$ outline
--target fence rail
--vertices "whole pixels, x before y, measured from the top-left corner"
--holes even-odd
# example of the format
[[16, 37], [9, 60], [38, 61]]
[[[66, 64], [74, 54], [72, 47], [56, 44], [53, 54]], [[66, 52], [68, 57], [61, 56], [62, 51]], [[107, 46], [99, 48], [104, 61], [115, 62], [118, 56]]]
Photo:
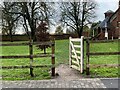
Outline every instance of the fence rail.
[[[19, 69], [22, 68], [20, 69], [26, 68], [30, 68], [30, 66], [2, 66], [2, 69]], [[35, 66], [31, 66], [34, 68], [39, 68], [42, 67], [40, 68], [45, 67], [52, 67], [52, 65], [37, 65]]]
[[0, 44], [0, 46], [27, 46], [32, 44], [33, 45], [51, 45], [55, 43], [53, 42], [28, 42], [26, 43], [12, 43], [4, 44]]
[[[51, 73], [52, 71], [51, 75], [54, 76], [55, 76], [55, 53], [54, 55], [55, 51], [55, 41], [53, 40], [50, 42], [34, 42], [30, 41], [32, 42], [22, 43], [12, 43], [4, 44], [0, 44], [0, 46], [29, 46], [29, 55], [14, 55], [4, 56], [0, 56], [0, 59], [5, 59], [18, 58], [16, 59], [21, 58], [30, 58], [30, 66], [2, 66], [2, 69], [8, 69], [23, 68], [30, 68], [30, 74], [33, 78], [34, 75], [33, 70], [33, 68], [44, 67], [51, 67]], [[50, 45], [51, 47], [51, 52], [52, 50], [51, 54], [45, 54], [33, 55], [33, 45]], [[39, 65], [33, 66], [33, 58], [38, 58], [42, 57], [40, 58], [45, 57], [51, 57], [51, 64], [53, 65]]]
[[120, 65], [120, 64], [89, 64], [89, 66], [93, 68], [106, 67], [110, 68], [115, 67], [119, 67]]
[[95, 52], [91, 53], [87, 53], [88, 56], [88, 54], [91, 55], [119, 55], [120, 53], [120, 52]]
[[97, 67], [119, 67], [120, 65], [120, 64], [101, 64], [97, 65], [93, 64], [91, 66], [90, 61], [90, 56], [94, 56], [105, 55], [120, 55], [120, 52], [90, 52], [90, 43], [100, 43], [113, 42], [113, 40], [105, 41], [107, 40], [99, 41], [90, 41], [90, 39], [88, 38], [86, 38], [86, 61], [87, 59], [86, 64], [86, 75], [90, 75], [90, 67], [96, 68]]
[[41, 54], [43, 55], [21, 55], [9, 56], [0, 56], [0, 58], [4, 59], [8, 58], [6, 59], [11, 58], [28, 58], [32, 57], [33, 58], [46, 57], [51, 57], [53, 55], [49, 54], [45, 55], [47, 54]]

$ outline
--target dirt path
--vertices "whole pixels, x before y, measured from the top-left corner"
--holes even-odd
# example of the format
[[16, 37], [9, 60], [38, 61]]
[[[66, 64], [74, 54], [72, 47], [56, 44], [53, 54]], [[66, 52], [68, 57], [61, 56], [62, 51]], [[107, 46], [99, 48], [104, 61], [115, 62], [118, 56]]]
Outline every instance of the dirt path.
[[77, 80], [81, 78], [83, 78], [79, 71], [75, 70], [76, 69], [69, 68], [69, 65], [63, 64], [62, 64], [57, 67], [56, 68], [56, 73], [60, 74], [55, 78], [58, 80]]

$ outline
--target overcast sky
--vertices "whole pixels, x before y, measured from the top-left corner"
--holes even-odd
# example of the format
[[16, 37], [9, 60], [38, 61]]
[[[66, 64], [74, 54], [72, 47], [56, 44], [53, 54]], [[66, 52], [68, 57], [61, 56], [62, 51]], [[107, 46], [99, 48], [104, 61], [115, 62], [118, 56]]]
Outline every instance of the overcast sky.
[[96, 21], [99, 21], [100, 19], [100, 21], [104, 19], [105, 18], [104, 13], [109, 10], [112, 10], [114, 13], [118, 8], [118, 4], [119, 0], [96, 0], [98, 5], [97, 8], [96, 12], [97, 16]]
[[[105, 17], [104, 14], [106, 11], [111, 10], [115, 12], [118, 8], [118, 4], [119, 0], [94, 0], [96, 1], [98, 5], [96, 10], [96, 14], [97, 18], [95, 18], [95, 21], [100, 21], [104, 20]], [[54, 32], [54, 31], [55, 30], [51, 31]], [[55, 0], [53, 0], [53, 1], [54, 1]], [[58, 1], [59, 1], [60, 0], [58, 0]], [[0, 0], [0, 2], [1, 2], [1, 1]], [[54, 29], [55, 29], [55, 28], [54, 27]]]

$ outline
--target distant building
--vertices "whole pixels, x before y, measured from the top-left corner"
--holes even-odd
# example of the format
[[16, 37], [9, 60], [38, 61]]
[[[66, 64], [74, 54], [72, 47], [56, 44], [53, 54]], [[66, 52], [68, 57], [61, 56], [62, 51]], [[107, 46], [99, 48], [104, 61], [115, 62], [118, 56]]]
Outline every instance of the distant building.
[[108, 39], [119, 38], [120, 40], [120, 0], [119, 1], [118, 9], [114, 12], [110, 10], [109, 10], [103, 14], [105, 14], [105, 19], [98, 25], [97, 26], [94, 30], [98, 30], [95, 32], [97, 32], [97, 36], [95, 36], [99, 39]]

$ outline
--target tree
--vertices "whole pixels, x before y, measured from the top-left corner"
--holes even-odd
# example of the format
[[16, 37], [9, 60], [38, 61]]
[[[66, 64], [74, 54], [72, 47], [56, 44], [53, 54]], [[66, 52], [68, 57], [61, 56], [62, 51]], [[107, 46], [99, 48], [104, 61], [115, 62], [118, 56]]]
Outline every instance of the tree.
[[55, 34], [63, 34], [63, 30], [61, 26], [60, 25], [56, 27]]
[[[46, 21], [48, 24], [49, 26], [49, 19], [51, 15], [50, 11], [52, 10], [50, 5], [48, 3], [44, 2], [10, 2], [14, 4], [14, 5], [9, 8], [15, 7], [15, 11], [8, 11], [8, 13], [13, 14], [20, 15], [22, 18], [23, 26], [30, 39], [31, 41], [31, 39], [35, 40], [35, 31], [37, 27], [37, 24], [41, 21]], [[29, 34], [28, 31], [29, 32], [31, 32], [30, 36]]]
[[76, 34], [74, 30], [70, 27], [69, 26], [66, 30], [66, 34]]
[[[36, 33], [35, 33], [37, 41], [39, 42], [43, 42], [50, 41], [49, 34], [47, 31], [48, 30], [48, 26], [47, 23], [46, 23], [42, 21], [36, 29]], [[37, 45], [38, 48], [42, 50], [44, 50], [44, 54], [46, 54], [46, 48], [51, 47], [48, 45]]]
[[[11, 43], [13, 41], [12, 36], [14, 33], [15, 35], [15, 30], [18, 24], [18, 21], [20, 17], [20, 15], [17, 15], [9, 13], [11, 11], [15, 11], [14, 7], [14, 3], [9, 2], [5, 2], [3, 3], [2, 12], [2, 34], [5, 34], [10, 35], [10, 39]], [[12, 7], [12, 8], [11, 9], [11, 7]]]
[[84, 2], [80, 0], [79, 2], [63, 2], [61, 5], [61, 20], [65, 25], [69, 26], [77, 33], [79, 37], [81, 37], [83, 30], [84, 25], [86, 25], [92, 22], [90, 20], [95, 17], [95, 9], [96, 5], [95, 2], [92, 1], [92, 0], [88, 2]]

